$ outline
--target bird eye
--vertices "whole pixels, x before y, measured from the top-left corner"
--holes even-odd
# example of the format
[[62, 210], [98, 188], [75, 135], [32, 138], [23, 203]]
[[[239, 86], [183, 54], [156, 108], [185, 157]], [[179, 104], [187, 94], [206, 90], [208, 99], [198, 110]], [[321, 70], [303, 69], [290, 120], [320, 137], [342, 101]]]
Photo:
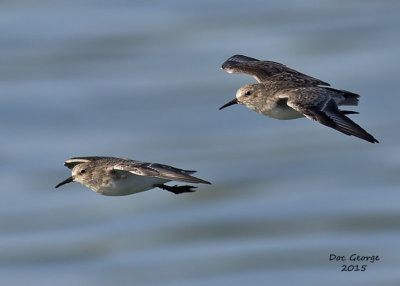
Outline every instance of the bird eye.
[[80, 171], [80, 174], [84, 174], [86, 171], [87, 170], [83, 169]]
[[249, 90], [245, 92], [245, 96], [247, 96], [251, 95], [252, 92]]

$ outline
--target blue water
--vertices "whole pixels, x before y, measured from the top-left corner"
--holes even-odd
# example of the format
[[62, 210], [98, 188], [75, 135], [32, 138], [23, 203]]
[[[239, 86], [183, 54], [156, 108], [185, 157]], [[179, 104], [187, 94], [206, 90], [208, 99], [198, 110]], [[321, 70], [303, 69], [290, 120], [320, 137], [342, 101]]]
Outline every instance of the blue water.
[[[22, 1], [0, 2], [0, 180], [2, 184], [0, 206], [0, 285], [348, 285], [400, 285], [400, 132], [399, 96], [400, 2], [396, 1], [187, 1]], [[334, 87], [360, 93], [359, 114], [351, 117], [382, 142], [374, 145], [342, 134], [306, 119], [281, 121], [261, 116], [239, 105], [218, 111], [220, 106], [233, 98], [238, 87], [255, 80], [245, 75], [229, 75], [218, 67], [229, 57], [236, 53], [280, 62], [330, 83]], [[198, 170], [198, 176], [214, 184], [199, 186], [197, 193], [176, 196], [160, 189], [125, 197], [103, 197], [78, 184], [69, 184], [55, 191], [54, 186], [71, 174], [62, 164], [70, 157], [90, 155], [118, 156], [169, 164], [177, 167]], [[380, 261], [369, 263], [365, 272], [341, 273], [341, 262], [328, 261], [331, 253], [348, 257], [352, 254], [379, 255]]]

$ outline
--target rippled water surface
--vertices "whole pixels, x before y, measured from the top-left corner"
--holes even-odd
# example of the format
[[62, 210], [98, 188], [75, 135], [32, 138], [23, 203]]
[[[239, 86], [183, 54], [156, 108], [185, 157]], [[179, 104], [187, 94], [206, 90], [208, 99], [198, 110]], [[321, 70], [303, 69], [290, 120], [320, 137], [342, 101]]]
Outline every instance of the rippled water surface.
[[[399, 99], [400, 1], [394, 1], [145, 1], [39, 1], [1, 1], [0, 6], [0, 173], [2, 197], [0, 201], [0, 282], [4, 285], [180, 285], [400, 285], [400, 131]], [[361, 94], [359, 114], [351, 116], [382, 143], [374, 145], [342, 134], [306, 119], [281, 121], [261, 116], [241, 106], [235, 106], [219, 111], [220, 106], [233, 98], [238, 87], [255, 80], [245, 75], [230, 75], [219, 69], [222, 62], [237, 53], [280, 62], [330, 83], [334, 87]], [[160, 189], [125, 197], [103, 197], [78, 184], [70, 184], [56, 190], [53, 186], [70, 175], [62, 162], [71, 157], [88, 155], [118, 156], [163, 163], [198, 171], [197, 175], [214, 183], [200, 186], [196, 193], [177, 196]], [[329, 254], [349, 256], [354, 253], [365, 255], [379, 255], [380, 261], [368, 264], [365, 272], [341, 273], [342, 265], [358, 263], [329, 261]]]

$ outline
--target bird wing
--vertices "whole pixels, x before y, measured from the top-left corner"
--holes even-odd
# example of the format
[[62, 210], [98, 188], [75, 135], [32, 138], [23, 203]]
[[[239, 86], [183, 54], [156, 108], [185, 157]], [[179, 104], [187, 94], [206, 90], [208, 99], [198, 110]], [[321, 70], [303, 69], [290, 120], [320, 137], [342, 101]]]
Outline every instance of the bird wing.
[[257, 81], [261, 83], [270, 78], [270, 77], [283, 72], [294, 74], [310, 82], [315, 86], [320, 85], [324, 85], [329, 86], [329, 84], [320, 80], [304, 74], [299, 72], [284, 65], [283, 64], [271, 61], [260, 61], [260, 60], [242, 55], [234, 55], [227, 60], [222, 64], [221, 68], [229, 73], [241, 73], [248, 74], [254, 77]]
[[179, 181], [196, 183], [200, 183], [211, 184], [204, 180], [189, 175], [196, 171], [190, 170], [186, 170], [180, 169], [170, 166], [157, 163], [151, 163], [136, 161], [132, 161], [124, 163], [120, 163], [113, 166], [113, 169], [117, 171], [126, 171], [136, 175], [143, 176], [148, 176], [160, 178], [169, 180], [174, 181]]
[[76, 165], [83, 163], [85, 163], [102, 159], [106, 159], [111, 157], [90, 156], [86, 157], [76, 157], [69, 159], [68, 160], [64, 162], [64, 166], [65, 166], [72, 170]]
[[294, 88], [307, 87], [317, 87], [321, 83], [316, 82], [314, 78], [309, 77], [299, 73], [294, 73], [283, 71], [282, 72], [271, 76], [267, 78], [262, 82], [266, 87], [266, 88], [277, 87], [281, 90]]
[[347, 135], [352, 135], [372, 143], [380, 143], [374, 137], [345, 115], [350, 113], [348, 112], [339, 110], [335, 101], [330, 95], [330, 91], [322, 88], [315, 87], [313, 88], [301, 88], [282, 91], [278, 96], [282, 98], [287, 98], [287, 105], [290, 107], [303, 114], [310, 119], [337, 130]]

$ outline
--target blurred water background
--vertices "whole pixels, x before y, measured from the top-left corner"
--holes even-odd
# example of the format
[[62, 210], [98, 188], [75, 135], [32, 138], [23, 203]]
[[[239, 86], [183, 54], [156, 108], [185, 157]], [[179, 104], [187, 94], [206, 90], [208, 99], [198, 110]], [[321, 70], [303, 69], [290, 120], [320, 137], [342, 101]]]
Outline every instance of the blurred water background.
[[[77, 1], [0, 1], [0, 173], [1, 189], [0, 212], [0, 285], [163, 285], [400, 285], [400, 131], [399, 97], [400, 1], [312, 1]], [[245, 75], [228, 75], [219, 66], [229, 57], [236, 53], [280, 62], [330, 83], [334, 87], [360, 93], [359, 115], [350, 116], [382, 143], [374, 145], [340, 133], [306, 119], [282, 121], [264, 117], [239, 105], [218, 112], [221, 105], [232, 99], [240, 86], [256, 81]], [[62, 162], [71, 157], [89, 155], [117, 156], [168, 164], [178, 167], [198, 170], [198, 177], [214, 182], [211, 186], [201, 185], [196, 193], [177, 196], [158, 189], [126, 197], [103, 197], [76, 183], [55, 190], [54, 185], [71, 175]], [[349, 256], [353, 253], [381, 256], [381, 261], [369, 264], [366, 272], [341, 273], [341, 262], [329, 262], [330, 253]]]

